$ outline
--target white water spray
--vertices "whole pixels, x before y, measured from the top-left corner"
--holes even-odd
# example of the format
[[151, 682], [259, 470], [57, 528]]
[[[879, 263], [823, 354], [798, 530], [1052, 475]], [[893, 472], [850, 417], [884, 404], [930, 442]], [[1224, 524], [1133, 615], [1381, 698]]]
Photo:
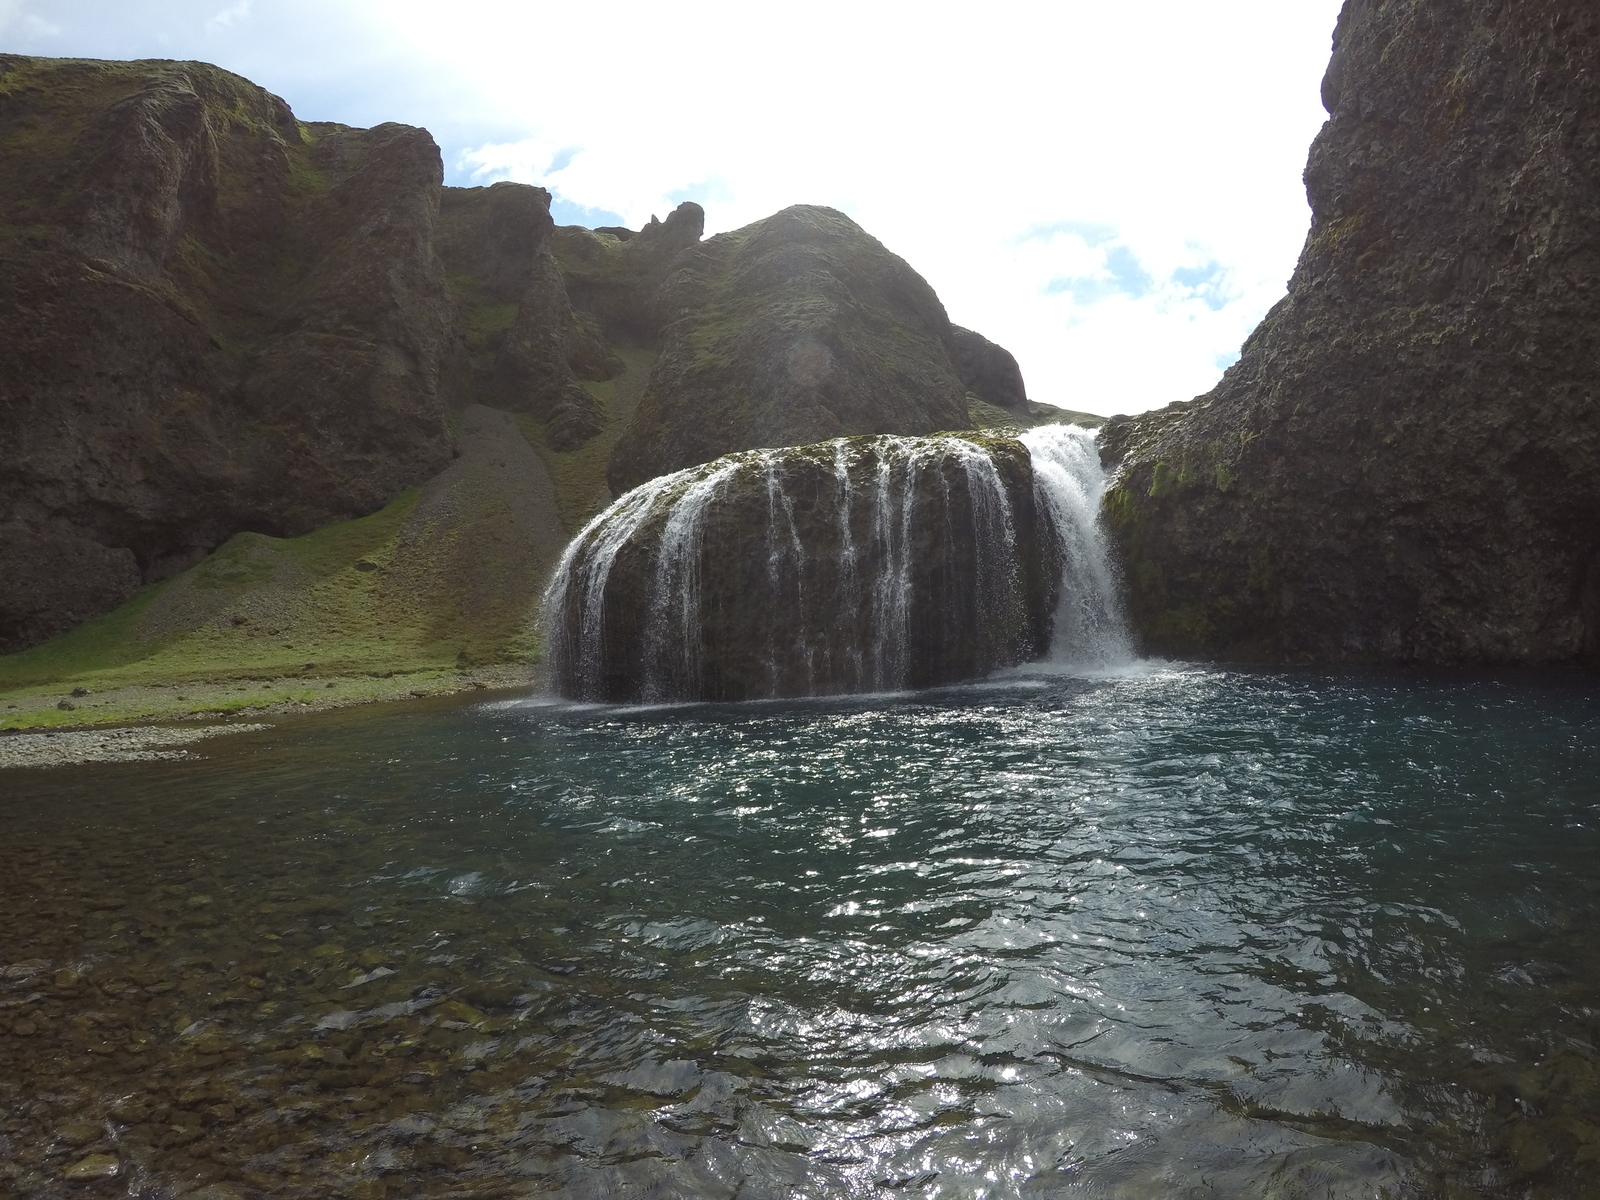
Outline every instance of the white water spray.
[[1019, 438], [1028, 449], [1033, 463], [1036, 496], [1058, 539], [1062, 562], [1061, 582], [1050, 657], [1065, 664], [1102, 669], [1132, 662], [1135, 657], [1120, 599], [1119, 581], [1106, 544], [1099, 517], [1107, 483], [1093, 433], [1077, 426], [1047, 425], [1027, 431]]

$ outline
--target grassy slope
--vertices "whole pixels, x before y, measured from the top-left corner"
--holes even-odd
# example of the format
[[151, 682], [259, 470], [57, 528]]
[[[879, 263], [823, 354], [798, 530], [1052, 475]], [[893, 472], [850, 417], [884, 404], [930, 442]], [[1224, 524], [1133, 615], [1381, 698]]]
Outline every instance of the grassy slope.
[[[459, 518], [418, 507], [419, 493], [412, 490], [369, 517], [338, 523], [293, 540], [241, 533], [195, 567], [173, 579], [146, 587], [124, 606], [49, 642], [0, 660], [0, 730], [103, 723], [146, 717], [364, 699], [442, 690], [485, 675], [490, 683], [504, 682], [505, 666], [536, 660], [539, 646], [529, 633], [539, 590], [523, 581], [514, 590], [510, 613], [460, 601], [449, 590], [421, 585], [417, 578], [448, 558], [461, 527], [472, 527], [471, 556], [487, 562], [518, 530], [495, 528], [495, 504], [468, 490], [461, 497], [473, 511]], [[540, 423], [515, 415], [524, 436], [549, 470], [561, 523], [570, 535], [611, 500], [604, 469], [612, 447], [631, 417], [653, 357], [649, 352], [623, 351], [629, 369], [615, 380], [588, 385], [607, 410], [607, 427], [587, 445], [566, 453], [550, 450]], [[72, 688], [84, 688], [88, 696], [70, 697]]]
[[[82, 724], [194, 712], [229, 712], [273, 704], [345, 701], [436, 690], [454, 672], [457, 647], [427, 638], [428, 613], [380, 599], [381, 568], [392, 554], [418, 493], [411, 490], [377, 513], [290, 540], [241, 533], [193, 569], [171, 580], [149, 586], [120, 608], [40, 646], [0, 659], [0, 729]], [[67, 698], [74, 687], [88, 691], [88, 697]], [[357, 569], [356, 563], [372, 563], [376, 570]]]

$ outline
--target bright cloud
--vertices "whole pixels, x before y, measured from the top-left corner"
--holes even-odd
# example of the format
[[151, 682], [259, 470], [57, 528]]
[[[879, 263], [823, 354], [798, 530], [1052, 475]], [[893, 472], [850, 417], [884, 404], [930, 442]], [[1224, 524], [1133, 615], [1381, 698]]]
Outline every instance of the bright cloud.
[[249, 18], [252, 0], [240, 0], [231, 7], [218, 12], [206, 21], [205, 27], [207, 32], [214, 33], [224, 30]]
[[1100, 412], [1141, 410], [1207, 390], [1285, 285], [1309, 219], [1299, 175], [1322, 114], [1317, 96], [1339, 0], [1148, 0], [1116, 6], [1077, 0], [997, 0], [981, 7], [819, 0], [797, 7], [714, 0], [620, 0], [603, 8], [506, 0], [279, 0], [267, 9], [198, 0], [48, 0], [57, 36], [27, 35], [5, 16], [45, 11], [43, 4], [0, 0], [0, 33], [10, 50], [117, 57], [191, 55], [217, 61], [283, 94], [303, 116], [362, 124], [392, 119], [427, 125], [440, 141], [453, 183], [542, 182], [556, 195], [558, 219], [636, 225], [688, 198], [705, 205], [710, 232], [732, 228], [795, 202], [830, 204], [847, 212], [928, 277], [956, 319], [1015, 351], [1035, 398]]

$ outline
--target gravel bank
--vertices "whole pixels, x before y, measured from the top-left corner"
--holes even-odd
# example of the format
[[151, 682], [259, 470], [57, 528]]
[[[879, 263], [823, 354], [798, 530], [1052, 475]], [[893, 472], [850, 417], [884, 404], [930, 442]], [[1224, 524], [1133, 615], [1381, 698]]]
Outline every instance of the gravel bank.
[[229, 723], [180, 728], [151, 726], [147, 727], [17, 734], [0, 737], [0, 768], [68, 766], [87, 763], [173, 760], [196, 756], [184, 747], [199, 741], [223, 735], [267, 730], [271, 725], [259, 723]]

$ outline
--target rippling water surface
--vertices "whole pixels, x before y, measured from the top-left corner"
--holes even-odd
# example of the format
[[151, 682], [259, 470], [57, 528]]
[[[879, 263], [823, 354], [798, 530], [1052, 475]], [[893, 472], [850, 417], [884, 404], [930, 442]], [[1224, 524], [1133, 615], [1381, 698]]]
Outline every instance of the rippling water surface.
[[1252, 674], [1154, 667], [1122, 678], [1029, 675], [931, 694], [731, 708], [587, 709], [527, 702], [338, 714], [209, 745], [205, 761], [8, 774], [0, 881], [10, 922], [0, 935], [4, 1188], [45, 1196], [84, 1154], [109, 1154], [119, 1174], [84, 1189], [161, 1197], [207, 1183], [215, 1196], [435, 1195], [1304, 1197], [1593, 1195], [1600, 1161], [1600, 688], [1581, 679]]

